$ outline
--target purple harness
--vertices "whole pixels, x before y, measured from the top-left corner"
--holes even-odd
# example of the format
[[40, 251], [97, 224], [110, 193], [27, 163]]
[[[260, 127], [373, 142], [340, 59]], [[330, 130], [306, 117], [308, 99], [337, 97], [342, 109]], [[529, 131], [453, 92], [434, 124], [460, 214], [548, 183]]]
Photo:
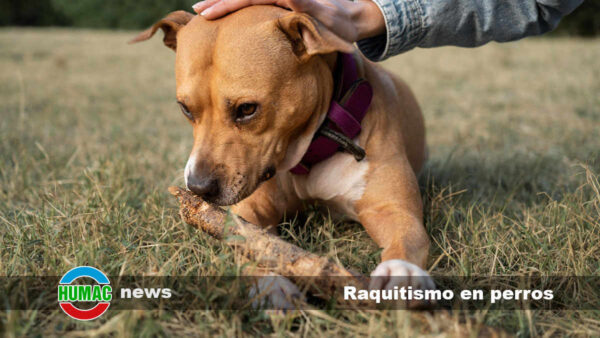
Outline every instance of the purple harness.
[[340, 53], [334, 74], [334, 78], [336, 85], [331, 103], [325, 120], [316, 133], [306, 153], [298, 164], [289, 171], [297, 175], [305, 175], [309, 173], [312, 166], [332, 156], [339, 150], [353, 154], [358, 162], [365, 157], [365, 151], [352, 141], [361, 132], [361, 123], [370, 105], [373, 94], [372, 88], [368, 81], [358, 77], [358, 71], [356, 61], [352, 54]]

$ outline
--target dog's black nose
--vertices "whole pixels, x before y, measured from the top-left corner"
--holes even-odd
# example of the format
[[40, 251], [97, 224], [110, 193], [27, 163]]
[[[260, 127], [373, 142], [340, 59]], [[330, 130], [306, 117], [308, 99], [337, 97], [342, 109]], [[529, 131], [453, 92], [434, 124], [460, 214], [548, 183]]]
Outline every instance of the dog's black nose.
[[203, 199], [207, 201], [212, 201], [219, 195], [220, 191], [218, 179], [212, 176], [197, 177], [194, 175], [189, 175], [187, 182], [187, 186], [189, 190]]

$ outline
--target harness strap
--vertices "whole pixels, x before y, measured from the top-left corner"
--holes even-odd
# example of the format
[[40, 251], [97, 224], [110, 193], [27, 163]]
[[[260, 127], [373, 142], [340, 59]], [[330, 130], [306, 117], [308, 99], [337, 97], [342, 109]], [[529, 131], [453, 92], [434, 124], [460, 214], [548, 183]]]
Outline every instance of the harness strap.
[[372, 88], [366, 80], [359, 78], [357, 65], [353, 55], [339, 52], [339, 57], [334, 74], [336, 79], [336, 85], [333, 98], [330, 104], [326, 119], [316, 133], [306, 153], [299, 164], [289, 170], [294, 174], [308, 174], [313, 165], [330, 157], [340, 150], [350, 153], [359, 161], [363, 159], [365, 155], [364, 150], [354, 143], [353, 139], [359, 135], [361, 130], [361, 123], [370, 105], [373, 94]]

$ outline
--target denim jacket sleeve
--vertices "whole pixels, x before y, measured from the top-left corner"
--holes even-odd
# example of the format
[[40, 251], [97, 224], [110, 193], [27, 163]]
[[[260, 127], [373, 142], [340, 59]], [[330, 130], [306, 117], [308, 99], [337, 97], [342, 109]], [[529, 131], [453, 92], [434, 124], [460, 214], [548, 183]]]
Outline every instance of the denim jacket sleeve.
[[479, 46], [490, 41], [505, 42], [519, 39], [527, 36], [543, 34], [554, 29], [558, 24], [561, 18], [573, 11], [584, 0], [373, 0], [382, 12], [385, 20], [386, 33], [379, 36], [358, 41], [357, 45], [364, 55], [373, 61], [380, 61], [416, 47], [434, 47], [448, 45], [467, 47]]

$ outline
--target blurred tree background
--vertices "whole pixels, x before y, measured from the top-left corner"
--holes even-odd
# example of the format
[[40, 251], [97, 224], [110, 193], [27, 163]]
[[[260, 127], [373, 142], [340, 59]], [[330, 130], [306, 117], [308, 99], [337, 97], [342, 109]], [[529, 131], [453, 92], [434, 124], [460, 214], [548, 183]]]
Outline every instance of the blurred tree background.
[[106, 28], [135, 29], [146, 28], [171, 11], [182, 9], [191, 11], [191, 6], [198, 1], [189, 0], [82, 0], [0, 0], [0, 26], [69, 26], [91, 28]]
[[[0, 5], [0, 26], [68, 26], [94, 28], [140, 29], [149, 26], [169, 12], [174, 10], [183, 9], [191, 11], [191, 7], [196, 1], [190, 0], [60, 0], [1, 0]], [[577, 10], [563, 20], [554, 34], [561, 35], [596, 36], [600, 35], [600, 0], [586, 0]]]

